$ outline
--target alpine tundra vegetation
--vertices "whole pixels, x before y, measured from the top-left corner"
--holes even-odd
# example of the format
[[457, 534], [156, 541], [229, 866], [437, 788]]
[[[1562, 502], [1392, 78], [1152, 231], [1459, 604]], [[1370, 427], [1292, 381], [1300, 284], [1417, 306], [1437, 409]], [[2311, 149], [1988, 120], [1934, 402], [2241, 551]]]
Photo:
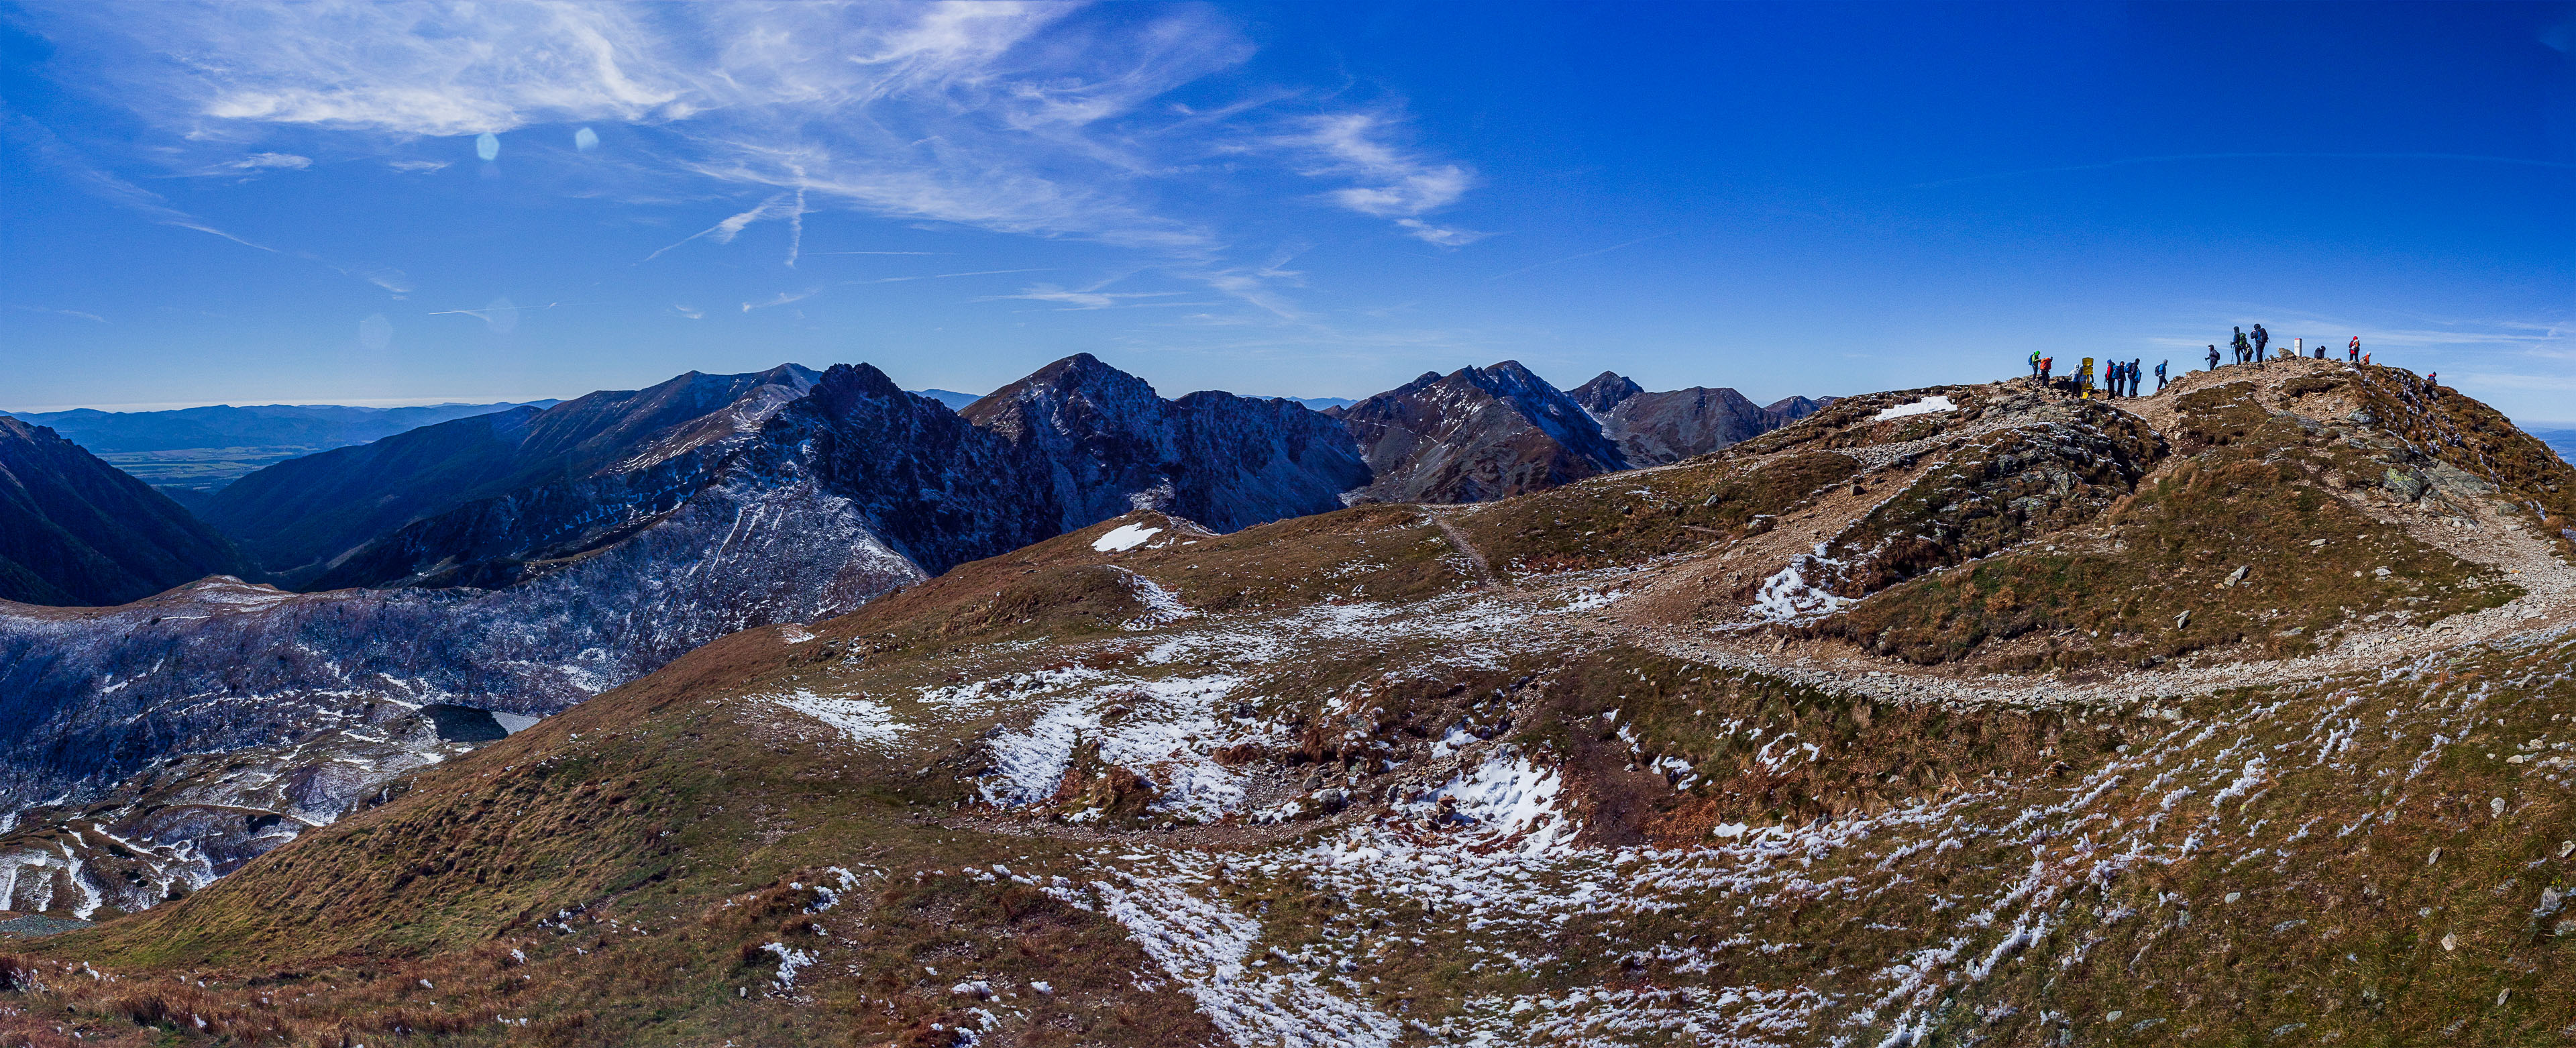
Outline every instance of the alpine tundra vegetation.
[[[708, 1044], [1602, 1044], [2541, 1043], [2576, 1034], [2566, 976], [2576, 788], [2576, 568], [2569, 567], [2571, 468], [2484, 406], [2391, 369], [2312, 363], [2193, 375], [2152, 403], [2075, 400], [2015, 382], [1873, 393], [1711, 453], [1478, 504], [1367, 503], [1220, 532], [1174, 511], [1141, 507], [907, 584], [844, 615], [746, 628], [514, 733], [394, 774], [352, 811], [165, 903], [22, 946], [8, 961], [13, 1036], [35, 1043]], [[104, 908], [56, 870], [57, 901], [30, 909]], [[50, 832], [107, 834], [97, 811]]]

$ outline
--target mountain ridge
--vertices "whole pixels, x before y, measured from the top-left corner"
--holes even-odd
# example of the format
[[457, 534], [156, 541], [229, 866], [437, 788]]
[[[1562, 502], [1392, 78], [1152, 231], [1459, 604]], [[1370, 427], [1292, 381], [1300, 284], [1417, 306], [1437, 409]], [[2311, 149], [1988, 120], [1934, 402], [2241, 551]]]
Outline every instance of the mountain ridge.
[[74, 1023], [102, 1038], [189, 1013], [229, 1038], [490, 1029], [576, 1043], [1421, 1043], [2111, 1043], [2549, 1041], [2576, 1018], [2567, 995], [2576, 697], [2576, 472], [2484, 406], [2393, 369], [2278, 363], [2188, 375], [2163, 397], [2103, 402], [2004, 381], [1865, 394], [1704, 457], [1467, 506], [1372, 504], [1215, 535], [1143, 509], [952, 570], [834, 620], [740, 631], [530, 730], [403, 778], [390, 796], [172, 903], [28, 947], [11, 971], [42, 986], [0, 1029]]
[[212, 573], [243, 571], [241, 557], [232, 544], [165, 496], [102, 461], [49, 428], [0, 415], [0, 599], [45, 604], [118, 604]]

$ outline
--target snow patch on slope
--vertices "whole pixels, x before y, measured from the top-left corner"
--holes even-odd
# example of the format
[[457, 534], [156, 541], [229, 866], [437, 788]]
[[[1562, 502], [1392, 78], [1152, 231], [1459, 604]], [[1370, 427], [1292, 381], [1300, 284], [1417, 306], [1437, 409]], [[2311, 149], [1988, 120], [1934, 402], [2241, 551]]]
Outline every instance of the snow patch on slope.
[[895, 719], [893, 711], [884, 703], [863, 697], [840, 697], [820, 695], [810, 690], [800, 689], [792, 694], [772, 698], [776, 705], [806, 715], [836, 729], [851, 741], [864, 744], [890, 743], [904, 733], [904, 725]]
[[1099, 552], [1122, 552], [1133, 549], [1144, 544], [1164, 529], [1131, 523], [1111, 530], [1093, 541], [1091, 548]]
[[1935, 395], [1910, 403], [1891, 407], [1881, 410], [1873, 416], [1873, 421], [1883, 421], [1899, 418], [1954, 410], [1955, 406], [1946, 395]]

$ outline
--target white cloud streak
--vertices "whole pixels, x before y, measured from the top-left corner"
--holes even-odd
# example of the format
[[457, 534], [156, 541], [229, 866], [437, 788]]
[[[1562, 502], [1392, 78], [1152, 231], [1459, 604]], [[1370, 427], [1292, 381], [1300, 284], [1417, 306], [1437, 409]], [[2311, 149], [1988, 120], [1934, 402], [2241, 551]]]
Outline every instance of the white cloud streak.
[[261, 251], [275, 253], [277, 249], [258, 244], [207, 224], [192, 215], [169, 206], [163, 198], [103, 171], [45, 126], [9, 108], [5, 102], [0, 102], [0, 136], [12, 141], [39, 163], [52, 168], [74, 185], [93, 196], [138, 213], [158, 223], [217, 236]]
[[747, 313], [756, 309], [769, 308], [800, 301], [818, 293], [820, 289], [811, 289], [801, 292], [782, 292], [767, 300], [759, 302], [741, 302], [741, 311]]
[[[183, 152], [226, 150], [193, 166], [251, 171], [290, 168], [299, 153], [244, 150], [266, 136], [328, 132], [337, 156], [375, 147], [414, 155], [418, 138], [498, 135], [533, 126], [622, 123], [654, 129], [619, 145], [640, 176], [676, 181], [637, 195], [662, 200], [704, 195], [709, 180], [759, 202], [646, 257], [650, 261], [696, 240], [728, 245], [752, 223], [776, 219], [788, 225], [787, 267], [799, 264], [805, 215], [833, 209], [1045, 239], [1075, 239], [1137, 250], [1266, 313], [1296, 316], [1276, 277], [1228, 261], [1227, 219], [1208, 215], [1206, 178], [1262, 188], [1264, 176], [1327, 182], [1317, 200], [1433, 245], [1456, 249], [1489, 235], [1435, 219], [1475, 187], [1474, 171], [1415, 144], [1396, 110], [1316, 111], [1296, 89], [1248, 86], [1237, 99], [1174, 101], [1173, 92], [1244, 64], [1254, 47], [1212, 7], [1099, 8], [1057, 3], [789, 4], [442, 3], [429, 0], [170, 1], [140, 19], [89, 5], [42, 9], [38, 21], [76, 29], [103, 90], [133, 106]], [[385, 160], [396, 172], [440, 171], [444, 161]]]
[[1067, 289], [1057, 285], [1041, 283], [1029, 286], [1017, 294], [988, 296], [973, 301], [1022, 300], [1057, 303], [1076, 309], [1101, 309], [1130, 303], [1134, 300], [1171, 297], [1184, 293], [1176, 291], [1139, 292], [1104, 292], [1099, 290], [1100, 285], [1079, 289]]
[[1305, 172], [1312, 177], [1349, 179], [1359, 184], [1325, 193], [1327, 200], [1359, 214], [1392, 219], [1411, 236], [1439, 246], [1463, 246], [1490, 234], [1430, 224], [1419, 217], [1456, 203], [1474, 185], [1474, 175], [1462, 166], [1425, 159], [1388, 141], [1395, 128], [1387, 117], [1373, 113], [1338, 113], [1313, 117], [1287, 142], [1307, 150], [1314, 158]]
[[30, 306], [10, 306], [12, 310], [31, 313], [62, 316], [86, 320], [102, 324], [109, 323], [104, 317], [94, 313], [77, 310]]

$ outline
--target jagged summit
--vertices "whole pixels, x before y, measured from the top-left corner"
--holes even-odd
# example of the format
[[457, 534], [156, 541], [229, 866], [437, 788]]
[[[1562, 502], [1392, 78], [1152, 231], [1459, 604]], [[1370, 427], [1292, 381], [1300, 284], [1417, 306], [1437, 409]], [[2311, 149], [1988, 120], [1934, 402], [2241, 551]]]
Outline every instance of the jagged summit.
[[1403, 387], [1362, 400], [1343, 412], [1342, 422], [1358, 442], [1376, 479], [1358, 495], [1374, 501], [1474, 502], [1538, 490], [1626, 467], [1628, 463], [1591, 415], [1564, 394], [1513, 360], [1482, 368], [1468, 367], [1444, 376], [1428, 374]]
[[1598, 417], [1607, 414], [1620, 403], [1646, 391], [1634, 381], [1610, 371], [1604, 371], [1593, 379], [1568, 392], [1571, 399]]

